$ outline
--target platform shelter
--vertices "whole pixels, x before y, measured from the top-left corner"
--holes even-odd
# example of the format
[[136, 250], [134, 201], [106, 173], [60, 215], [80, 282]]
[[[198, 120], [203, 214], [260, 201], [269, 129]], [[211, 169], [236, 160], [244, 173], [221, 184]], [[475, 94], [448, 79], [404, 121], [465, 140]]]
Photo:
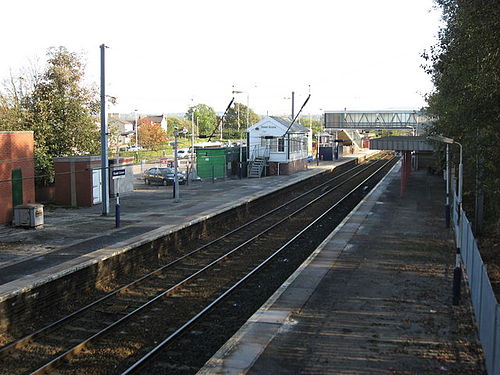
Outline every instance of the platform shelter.
[[390, 137], [385, 137], [373, 139], [370, 142], [370, 149], [375, 150], [391, 150], [401, 152], [402, 157], [401, 180], [401, 187], [400, 189], [401, 195], [403, 194], [411, 172], [412, 166], [414, 170], [424, 167], [428, 168], [432, 166], [433, 162], [433, 156], [435, 148], [433, 144], [426, 139], [426, 137], [418, 136], [388, 136]]

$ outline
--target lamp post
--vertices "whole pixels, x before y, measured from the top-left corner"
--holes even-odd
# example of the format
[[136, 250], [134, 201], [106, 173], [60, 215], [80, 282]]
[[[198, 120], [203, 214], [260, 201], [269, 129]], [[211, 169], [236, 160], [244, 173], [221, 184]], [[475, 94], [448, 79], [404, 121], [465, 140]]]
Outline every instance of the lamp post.
[[[191, 158], [190, 174], [194, 173], [193, 172], [194, 159], [195, 155], [194, 150], [194, 134], [195, 136], [194, 117], [195, 109], [194, 105], [194, 101], [195, 100], [191, 99], [192, 108], [191, 123]], [[193, 182], [193, 176], [191, 176], [192, 180]], [[188, 181], [189, 179], [189, 173], [188, 175]]]
[[463, 178], [463, 148], [461, 144], [450, 138], [438, 135], [426, 137], [427, 139], [439, 142], [445, 143], [447, 147], [447, 171], [446, 173], [447, 177], [446, 181], [447, 187], [447, 216], [449, 216], [449, 181], [450, 177], [449, 158], [449, 145], [456, 144], [460, 147], [459, 166], [458, 196], [458, 211], [459, 215], [458, 219], [459, 225], [459, 229], [455, 231], [457, 248], [456, 249], [456, 258], [453, 282], [453, 299], [452, 301], [453, 305], [458, 305], [460, 300], [460, 291], [461, 275], [460, 258], [461, 238], [460, 234], [462, 225], [461, 215], [462, 217], [462, 200]]
[[[239, 112], [239, 108], [237, 108], [237, 124], [238, 132], [240, 136], [239, 155], [239, 169], [238, 174], [240, 180], [242, 177], [242, 136], [240, 130]], [[249, 111], [248, 107], [249, 97], [247, 92], [247, 127], [248, 129], [249, 115]], [[234, 84], [232, 94], [234, 95], [244, 93], [243, 91], [234, 90]]]
[[135, 114], [135, 141], [136, 151], [138, 147], [138, 110], [136, 109], [134, 110]]
[[178, 168], [178, 157], [177, 153], [178, 143], [178, 129], [174, 127], [174, 175], [173, 194], [174, 202], [176, 203], [180, 202], [179, 193], [179, 189]]
[[109, 213], [109, 177], [108, 144], [108, 130], [106, 114], [105, 75], [105, 49], [108, 48], [104, 43], [100, 47], [100, 57], [101, 55], [100, 64], [101, 62], [100, 71], [100, 104], [101, 142], [101, 182], [102, 216], [107, 216]]

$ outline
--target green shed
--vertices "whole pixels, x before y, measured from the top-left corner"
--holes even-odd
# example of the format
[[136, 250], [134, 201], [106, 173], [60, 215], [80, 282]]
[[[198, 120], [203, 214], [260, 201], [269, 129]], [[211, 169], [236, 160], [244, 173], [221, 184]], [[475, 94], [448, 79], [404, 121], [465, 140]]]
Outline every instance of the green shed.
[[197, 166], [197, 173], [200, 178], [219, 178], [226, 177], [226, 161], [225, 148], [204, 148], [200, 149], [195, 149], [196, 154]]
[[242, 160], [242, 165], [243, 177], [245, 177], [246, 153], [246, 147], [238, 148], [240, 147], [226, 147], [224, 148], [203, 148], [195, 149], [197, 160], [197, 173], [200, 178], [220, 178], [232, 176], [237, 176], [239, 172], [240, 153]]

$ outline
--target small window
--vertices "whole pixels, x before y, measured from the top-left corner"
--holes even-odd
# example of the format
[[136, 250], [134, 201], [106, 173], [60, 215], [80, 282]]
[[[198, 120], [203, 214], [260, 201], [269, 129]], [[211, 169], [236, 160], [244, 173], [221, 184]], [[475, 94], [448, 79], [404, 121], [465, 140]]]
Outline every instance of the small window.
[[284, 138], [282, 137], [283, 138], [278, 138], [278, 147], [277, 151], [280, 152], [284, 152]]

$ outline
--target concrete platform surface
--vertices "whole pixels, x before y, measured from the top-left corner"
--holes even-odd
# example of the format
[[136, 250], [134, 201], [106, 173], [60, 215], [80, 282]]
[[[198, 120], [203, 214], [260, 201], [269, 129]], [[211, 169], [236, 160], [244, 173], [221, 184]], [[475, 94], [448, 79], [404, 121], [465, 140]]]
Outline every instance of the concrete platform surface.
[[399, 163], [390, 173], [343, 222], [287, 281], [207, 363], [197, 375], [219, 374], [484, 374], [482, 353], [469, 307], [468, 295], [463, 296], [461, 306], [451, 306], [451, 291], [455, 249], [444, 221], [444, 184], [441, 178], [420, 171], [412, 173], [404, 196], [400, 197]]
[[180, 188], [180, 202], [174, 203], [171, 186], [145, 185], [141, 178], [142, 174], [137, 172], [134, 192], [120, 197], [121, 209], [121, 228], [115, 228], [114, 209], [114, 200], [110, 199], [110, 216], [101, 216], [102, 205], [85, 208], [64, 208], [48, 206], [44, 208], [45, 224], [41, 229], [28, 229], [0, 226], [0, 302], [11, 296], [125, 251], [133, 247], [188, 226], [265, 195], [357, 158], [363, 158], [377, 151], [368, 151], [332, 162], [321, 162], [319, 166], [309, 164], [308, 169], [288, 176], [273, 176], [261, 178], [235, 180], [223, 179], [213, 181], [194, 182]]

